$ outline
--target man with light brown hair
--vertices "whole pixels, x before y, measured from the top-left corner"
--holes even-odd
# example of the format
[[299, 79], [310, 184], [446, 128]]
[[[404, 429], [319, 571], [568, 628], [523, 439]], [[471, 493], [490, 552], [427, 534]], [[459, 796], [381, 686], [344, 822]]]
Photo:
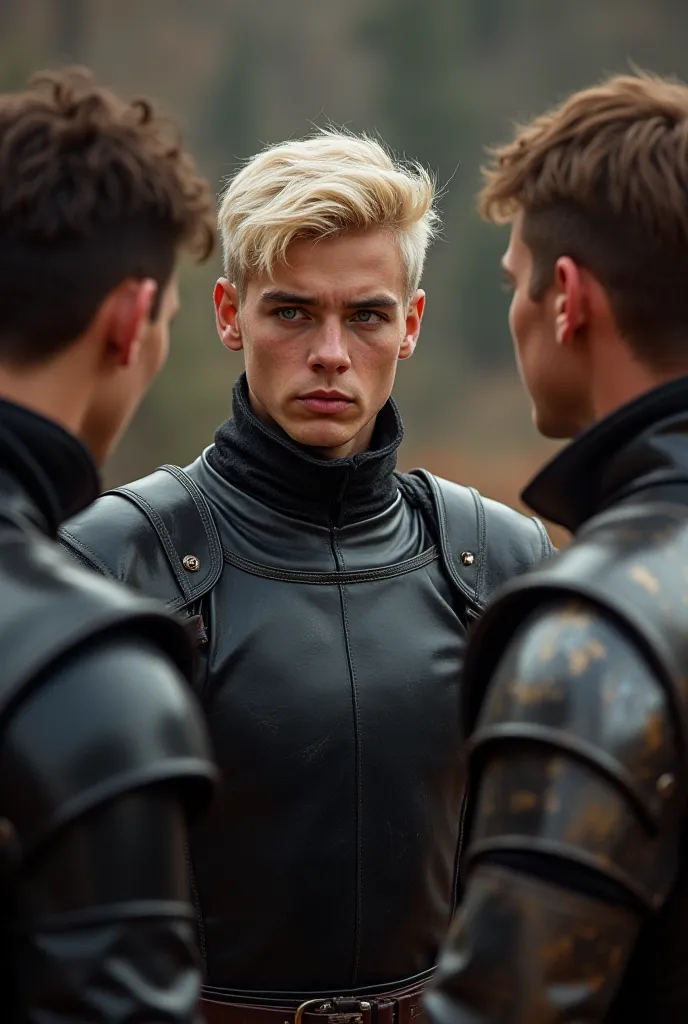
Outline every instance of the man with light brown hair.
[[513, 142], [495, 151], [480, 202], [487, 219], [511, 222], [511, 240], [502, 264], [514, 291], [509, 320], [521, 372], [531, 396], [537, 425], [548, 437], [575, 438], [527, 487], [523, 496], [529, 506], [577, 534], [573, 544], [555, 560], [505, 588], [478, 625], [466, 659], [462, 716], [469, 753], [469, 802], [462, 851], [462, 900], [426, 1008], [434, 1024], [553, 1024], [566, 1021], [685, 1021], [688, 1017], [688, 868], [686, 860], [688, 773], [688, 204], [688, 87], [640, 74], [615, 78], [575, 96], [518, 131]]

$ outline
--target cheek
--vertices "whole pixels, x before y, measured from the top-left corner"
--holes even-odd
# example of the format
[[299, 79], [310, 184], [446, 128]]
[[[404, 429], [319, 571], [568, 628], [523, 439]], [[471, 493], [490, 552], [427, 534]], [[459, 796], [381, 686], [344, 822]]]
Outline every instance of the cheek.
[[517, 290], [513, 295], [509, 311], [509, 325], [513, 341], [519, 350], [525, 341], [529, 325], [528, 307], [528, 303], [524, 301], [521, 291]]
[[366, 343], [353, 347], [351, 351], [352, 359], [352, 368], [363, 385], [371, 392], [390, 390], [398, 367], [401, 344], [399, 338], [395, 335], [386, 337], [382, 336], [366, 339]]
[[168, 330], [163, 330], [157, 347], [157, 358], [155, 368], [156, 373], [160, 371], [167, 361], [169, 355], [170, 343], [170, 335]]

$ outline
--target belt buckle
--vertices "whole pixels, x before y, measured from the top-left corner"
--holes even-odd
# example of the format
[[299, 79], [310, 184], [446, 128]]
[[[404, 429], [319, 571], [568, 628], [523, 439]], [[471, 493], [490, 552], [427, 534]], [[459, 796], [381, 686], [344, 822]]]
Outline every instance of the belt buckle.
[[[308, 999], [298, 1007], [295, 1013], [294, 1024], [303, 1024], [303, 1016], [307, 1009], [316, 1008], [314, 1012], [321, 1014], [329, 1024], [364, 1024], [364, 1013], [371, 1010], [371, 1004], [367, 1001], [354, 1000], [345, 998]], [[351, 1003], [357, 1004], [357, 1008], [348, 1008]], [[338, 1003], [345, 1004], [338, 1007]]]

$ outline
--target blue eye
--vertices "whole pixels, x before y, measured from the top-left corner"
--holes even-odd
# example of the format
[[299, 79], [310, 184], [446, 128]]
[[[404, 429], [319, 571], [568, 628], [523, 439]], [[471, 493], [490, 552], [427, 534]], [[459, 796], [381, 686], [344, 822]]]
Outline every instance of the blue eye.
[[381, 314], [371, 310], [362, 309], [364, 310], [359, 310], [354, 314], [354, 318], [358, 318], [356, 322], [363, 324], [368, 324], [382, 322], [384, 319]]
[[275, 316], [280, 319], [289, 321], [293, 321], [299, 318], [298, 315], [301, 311], [295, 307], [283, 307], [274, 311]]

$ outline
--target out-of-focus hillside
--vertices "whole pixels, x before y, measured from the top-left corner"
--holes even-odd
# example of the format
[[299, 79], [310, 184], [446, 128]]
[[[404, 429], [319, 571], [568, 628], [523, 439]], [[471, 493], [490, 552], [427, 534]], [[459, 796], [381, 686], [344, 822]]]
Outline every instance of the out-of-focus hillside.
[[[69, 60], [89, 64], [103, 81], [125, 91], [151, 93], [182, 121], [203, 169], [218, 190], [223, 177], [264, 144], [305, 133], [328, 120], [379, 134], [395, 148], [430, 165], [443, 187], [444, 235], [429, 257], [425, 280], [429, 305], [421, 343], [413, 360], [400, 371], [396, 392], [405, 415], [408, 432], [402, 461], [428, 464], [449, 475], [458, 475], [514, 503], [525, 478], [553, 449], [537, 439], [513, 369], [498, 262], [506, 234], [480, 222], [472, 209], [485, 147], [508, 134], [512, 120], [533, 114], [572, 88], [633, 64], [688, 78], [685, 44], [688, 10], [685, 0], [578, 0], [574, 6], [537, 0], [293, 0], [27, 0], [0, 0], [0, 88], [15, 88], [32, 70]], [[186, 270], [183, 279], [184, 309], [176, 324], [172, 359], [107, 473], [108, 483], [143, 473], [162, 461], [189, 461], [211, 438], [215, 424], [227, 414], [230, 388], [242, 365], [221, 349], [212, 324], [211, 289], [220, 268], [218, 257], [207, 268]]]

